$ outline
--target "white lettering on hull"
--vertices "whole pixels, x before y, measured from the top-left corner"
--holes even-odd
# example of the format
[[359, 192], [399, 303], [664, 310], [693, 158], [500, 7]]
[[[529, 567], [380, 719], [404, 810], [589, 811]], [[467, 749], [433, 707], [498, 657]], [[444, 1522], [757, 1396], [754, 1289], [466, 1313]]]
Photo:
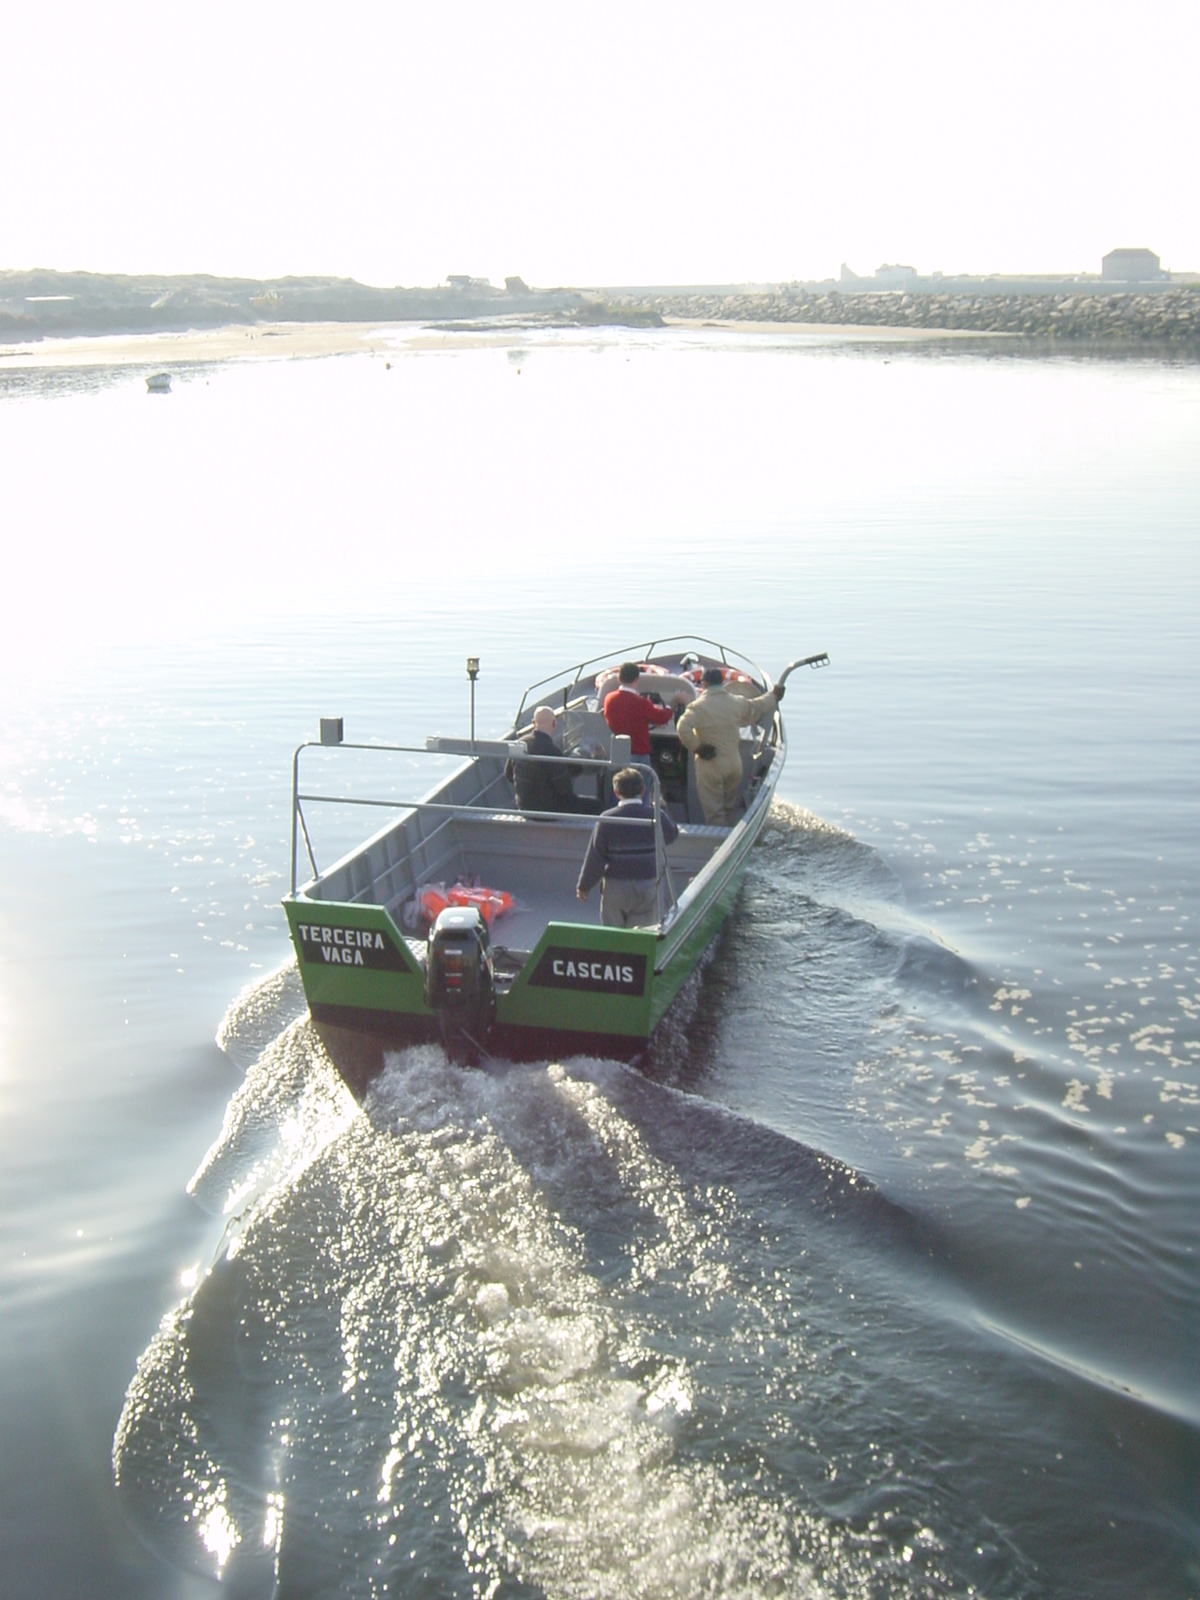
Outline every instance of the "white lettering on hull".
[[634, 969], [628, 965], [615, 966], [607, 963], [564, 960], [560, 958], [553, 961], [552, 969], [555, 976], [561, 978], [589, 980], [596, 983], [632, 985], [634, 981]]
[[305, 961], [399, 972], [410, 970], [392, 938], [379, 929], [337, 926], [332, 924], [298, 921], [295, 925], [298, 950]]
[[591, 951], [552, 945], [544, 951], [529, 981], [531, 987], [567, 989], [599, 995], [637, 997], [646, 993], [647, 961], [644, 955], [614, 951]]

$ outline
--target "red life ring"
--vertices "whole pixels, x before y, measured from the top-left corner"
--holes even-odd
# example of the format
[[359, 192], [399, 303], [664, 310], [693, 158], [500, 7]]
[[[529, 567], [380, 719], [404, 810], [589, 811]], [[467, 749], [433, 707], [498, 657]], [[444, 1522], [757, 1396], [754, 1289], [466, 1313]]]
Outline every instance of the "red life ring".
[[[723, 683], [733, 681], [747, 683], [752, 681], [748, 675], [730, 667], [727, 666], [720, 668]], [[690, 670], [683, 675], [698, 686], [702, 685], [705, 673], [711, 669], [699, 666]]]
[[[618, 669], [613, 667], [609, 667], [604, 669], [595, 676], [594, 685], [598, 693], [605, 683], [610, 681], [613, 687], [619, 686]], [[638, 663], [639, 676], [670, 676], [668, 669], [660, 665], [649, 663]]]

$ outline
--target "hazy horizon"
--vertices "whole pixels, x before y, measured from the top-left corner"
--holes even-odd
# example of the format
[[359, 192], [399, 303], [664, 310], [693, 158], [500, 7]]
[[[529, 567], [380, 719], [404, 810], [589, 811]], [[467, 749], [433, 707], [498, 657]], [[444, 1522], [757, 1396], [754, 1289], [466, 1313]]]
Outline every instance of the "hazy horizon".
[[[448, 288], [449, 272], [436, 281], [403, 283], [375, 282], [345, 274], [287, 271], [263, 278], [244, 273], [218, 273], [202, 268], [163, 272], [150, 270], [98, 269], [87, 265], [61, 266], [39, 262], [31, 266], [0, 266], [0, 276], [45, 273], [67, 278], [85, 274], [98, 278], [206, 280], [221, 282], [270, 283], [324, 281], [353, 284], [365, 289], [422, 293]], [[503, 293], [506, 277], [519, 277], [527, 289], [542, 294], [570, 291], [594, 292], [631, 290], [680, 291], [695, 289], [768, 289], [778, 284], [820, 284], [840, 281], [840, 269], [820, 278], [703, 280], [695, 277], [668, 282], [579, 280], [572, 282], [542, 282], [520, 273], [489, 277], [483, 273], [465, 272], [473, 281]], [[1093, 266], [1069, 269], [984, 268], [970, 273], [944, 273], [939, 269], [926, 269], [914, 263], [894, 261], [865, 268], [846, 263], [856, 280], [870, 288], [877, 271], [898, 267], [911, 267], [920, 281], [943, 275], [949, 283], [969, 277], [991, 277], [1017, 280], [1039, 278], [1068, 280], [1082, 276], [1100, 277], [1100, 261]], [[1172, 269], [1162, 266], [1181, 280], [1196, 279], [1200, 272], [1180, 265]]]
[[1173, 270], [1200, 269], [1200, 216], [1181, 199], [1191, 190], [1190, 68], [1200, 46], [1200, 13], [1175, 2], [1159, 9], [1143, 41], [1115, 8], [1018, 5], [996, 21], [940, 3], [916, 20], [873, 2], [846, 16], [762, 6], [750, 11], [611, 8], [601, 20], [539, 8], [516, 15], [465, 5], [446, 15], [343, 10], [335, 33], [317, 8], [209, 11], [203, 36], [180, 15], [135, 3], [114, 19], [79, 6], [9, 17], [2, 130], [12, 153], [0, 230], [0, 261], [9, 269], [235, 276], [332, 275], [382, 287], [439, 284], [450, 272], [543, 285], [733, 283], [815, 280], [901, 261], [925, 274], [1098, 272], [1101, 255], [1117, 246], [1148, 246]]

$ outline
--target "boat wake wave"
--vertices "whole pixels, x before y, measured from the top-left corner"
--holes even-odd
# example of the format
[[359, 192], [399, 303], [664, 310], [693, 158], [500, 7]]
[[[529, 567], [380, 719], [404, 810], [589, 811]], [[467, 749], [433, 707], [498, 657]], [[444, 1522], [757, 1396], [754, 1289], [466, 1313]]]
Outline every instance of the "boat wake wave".
[[216, 1043], [243, 1072], [247, 1070], [287, 1023], [303, 1017], [308, 1010], [296, 961], [293, 955], [273, 971], [246, 985], [228, 1008], [216, 1033]]
[[[841, 1527], [795, 1493], [816, 1440], [789, 1438], [788, 1407], [828, 1355], [824, 1334], [805, 1323], [800, 1288], [809, 1266], [774, 1248], [769, 1222], [710, 1171], [687, 1167], [698, 1108], [614, 1063], [594, 1060], [459, 1071], [433, 1046], [394, 1054], [360, 1108], [345, 1089], [310, 1023], [288, 1020], [254, 1060], [191, 1187], [199, 1201], [232, 1217], [218, 1257], [189, 1298], [168, 1316], [138, 1365], [113, 1444], [116, 1479], [129, 1517], [176, 1565], [221, 1576], [238, 1593], [308, 1592], [494, 1595], [534, 1589], [551, 1596], [791, 1595], [872, 1593], [887, 1569], [901, 1594], [918, 1578], [940, 1588], [937, 1539], [913, 1527], [908, 1545]], [[222, 1034], [238, 1048], [293, 1005], [288, 976], [276, 973], [231, 1011]], [[823, 1166], [810, 1177], [812, 1193], [854, 1211], [855, 1176]], [[726, 1153], [759, 1132], [710, 1109], [705, 1140]]]

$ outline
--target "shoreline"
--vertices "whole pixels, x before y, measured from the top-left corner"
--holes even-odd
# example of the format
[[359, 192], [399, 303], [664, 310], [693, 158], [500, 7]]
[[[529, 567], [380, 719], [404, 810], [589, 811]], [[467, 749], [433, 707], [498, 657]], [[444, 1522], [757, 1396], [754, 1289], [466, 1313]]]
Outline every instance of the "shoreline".
[[166, 367], [193, 366], [242, 359], [310, 358], [351, 353], [374, 353], [381, 342], [381, 325], [350, 323], [297, 323], [245, 325], [236, 324], [177, 332], [53, 335], [9, 345], [0, 344], [0, 371], [90, 367], [137, 368], [158, 364]]
[[590, 342], [606, 334], [625, 331], [650, 340], [674, 333], [693, 334], [711, 332], [807, 344], [943, 344], [1011, 337], [956, 329], [878, 327], [850, 324], [792, 323], [699, 317], [670, 319], [660, 328], [627, 328], [620, 324], [585, 325], [498, 319], [491, 325], [475, 322], [465, 327], [406, 323], [287, 323], [231, 326], [175, 332], [54, 336], [0, 346], [0, 375], [7, 371], [89, 368], [138, 369], [157, 366], [176, 369], [237, 360], [314, 359], [348, 354], [395, 355], [453, 348], [517, 347], [544, 340]]
[[784, 320], [750, 315], [674, 314], [667, 308], [659, 326], [630, 325], [622, 322], [588, 322], [510, 315], [454, 323], [405, 321], [240, 323], [181, 331], [75, 334], [0, 344], [0, 382], [6, 373], [83, 370], [182, 371], [236, 361], [318, 359], [347, 355], [369, 355], [385, 358], [455, 349], [517, 349], [560, 344], [590, 344], [620, 334], [647, 343], [710, 334], [805, 348], [883, 346], [913, 350], [986, 350], [1041, 359], [1076, 357], [1194, 361], [1200, 353], [1190, 341], [1044, 337], [1036, 331], [856, 321]]

